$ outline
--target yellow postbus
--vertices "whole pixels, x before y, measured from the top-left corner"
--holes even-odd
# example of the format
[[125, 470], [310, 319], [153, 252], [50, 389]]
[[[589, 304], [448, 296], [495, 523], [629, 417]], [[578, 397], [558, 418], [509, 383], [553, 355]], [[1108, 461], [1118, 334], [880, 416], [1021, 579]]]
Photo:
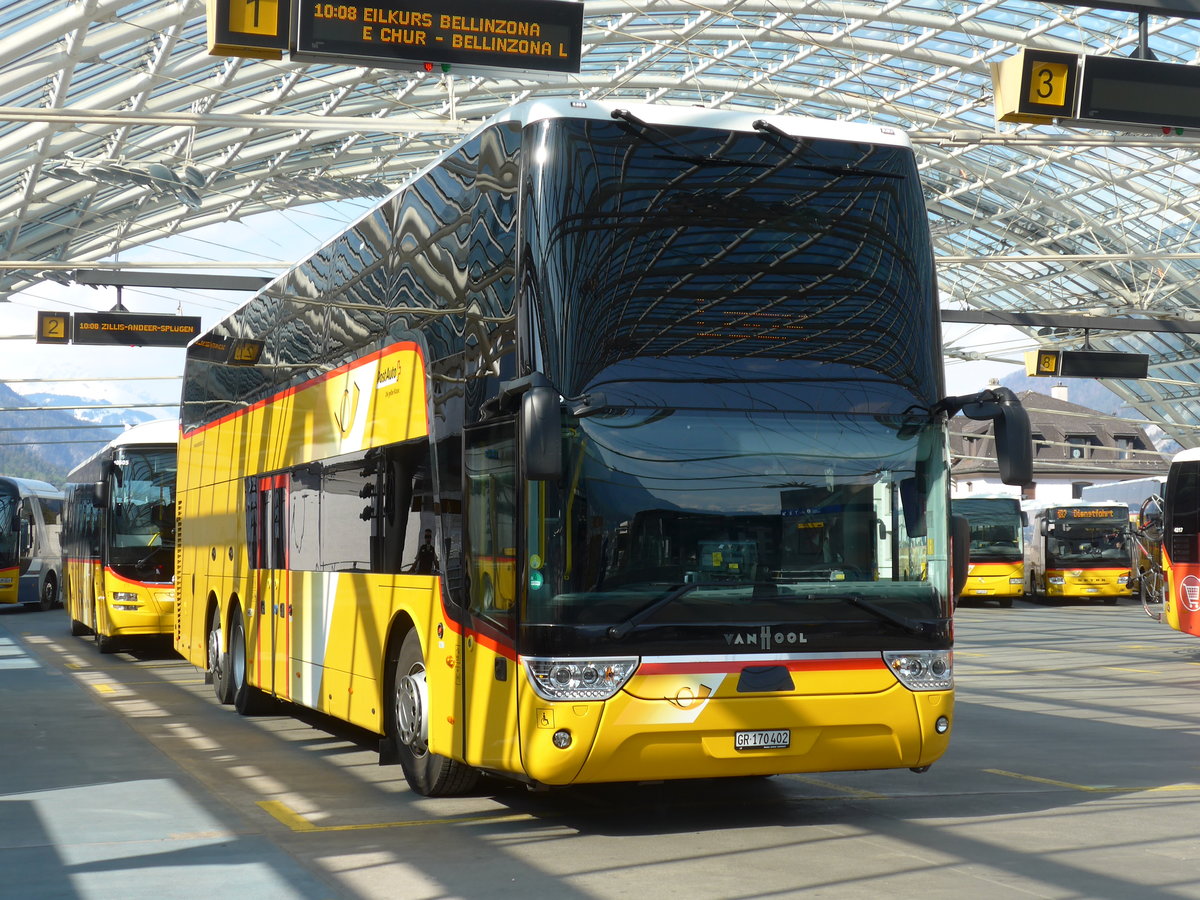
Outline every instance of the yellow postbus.
[[1130, 511], [1126, 504], [1085, 503], [1078, 501], [1036, 509], [1030, 519], [1027, 538], [1028, 552], [1027, 564], [1028, 594], [1045, 599], [1092, 599], [1114, 605], [1123, 597], [1130, 597], [1135, 580], [1133, 570], [1133, 547], [1130, 531]]
[[970, 527], [969, 573], [960, 596], [960, 600], [995, 600], [1003, 608], [1011, 607], [1014, 600], [1024, 596], [1025, 588], [1024, 542], [1023, 535], [1025, 521], [1019, 498], [999, 496], [963, 496], [952, 499], [952, 512], [967, 517]]
[[928, 766], [946, 750], [953, 716], [952, 595], [947, 419], [956, 412], [996, 421], [1004, 473], [1017, 484], [1029, 481], [1029, 420], [1010, 391], [944, 398], [935, 274], [919, 177], [906, 137], [886, 129], [737, 112], [549, 100], [517, 107], [468, 136], [350, 228], [190, 345], [181, 404], [177, 650], [207, 672], [220, 699], [249, 714], [271, 697], [323, 712], [380, 734], [382, 761], [400, 763], [413, 790], [430, 796], [468, 790], [482, 770], [540, 785]]
[[73, 636], [91, 635], [101, 653], [109, 653], [133, 639], [173, 633], [175, 589], [175, 490], [178, 423], [176, 419], [149, 422], [127, 429], [74, 469], [67, 477], [63, 537], [64, 604]]

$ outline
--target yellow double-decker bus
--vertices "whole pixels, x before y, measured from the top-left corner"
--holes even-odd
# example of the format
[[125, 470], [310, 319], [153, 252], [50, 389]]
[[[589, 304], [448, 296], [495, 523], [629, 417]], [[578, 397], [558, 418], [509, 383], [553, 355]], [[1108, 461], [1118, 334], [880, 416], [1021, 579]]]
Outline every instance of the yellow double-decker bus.
[[128, 640], [173, 633], [175, 602], [175, 492], [178, 421], [173, 419], [145, 423], [127, 429], [74, 469], [67, 477], [63, 533], [64, 604], [73, 636], [92, 635], [100, 652], [109, 654]]
[[1085, 503], [1081, 501], [1037, 509], [1029, 519], [1027, 562], [1028, 594], [1045, 599], [1092, 599], [1115, 605], [1121, 597], [1131, 597], [1134, 580], [1129, 508], [1124, 504]]
[[1010, 391], [945, 398], [933, 260], [919, 177], [907, 138], [888, 129], [735, 112], [545, 100], [506, 112], [435, 161], [348, 230], [266, 288], [187, 350], [179, 457], [179, 564], [176, 649], [207, 672], [219, 698], [250, 714], [269, 696], [333, 715], [380, 734], [382, 760], [399, 762], [412, 789], [428, 796], [466, 790], [483, 770], [541, 785], [903, 767], [924, 770], [946, 750], [953, 716], [952, 595], [947, 419], [956, 412], [996, 421], [1003, 473], [1016, 484], [1030, 480], [1029, 420]]
[[966, 495], [952, 499], [952, 512], [968, 519], [970, 530], [969, 572], [959, 600], [995, 600], [1002, 608], [1012, 607], [1014, 599], [1022, 598], [1025, 592], [1024, 533], [1025, 518], [1021, 508], [1021, 501], [1017, 497]]

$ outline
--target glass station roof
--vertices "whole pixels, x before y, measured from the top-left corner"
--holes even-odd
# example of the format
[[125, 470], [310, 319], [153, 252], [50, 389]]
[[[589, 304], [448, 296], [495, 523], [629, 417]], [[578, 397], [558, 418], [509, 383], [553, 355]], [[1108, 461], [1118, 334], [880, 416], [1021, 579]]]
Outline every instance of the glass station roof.
[[[1200, 63], [1200, 20], [1018, 0], [843, 0], [720, 0], [705, 4], [655, 0], [585, 0], [582, 72], [547, 82], [510, 74], [484, 76], [249, 59], [208, 55], [203, 0], [8, 0], [0, 6], [0, 300], [45, 279], [69, 280], [74, 269], [93, 267], [131, 248], [199, 228], [319, 202], [381, 196], [484, 119], [532, 96], [547, 95], [750, 109], [898, 126], [911, 134], [917, 150], [934, 232], [943, 309], [1130, 317], [1171, 326], [1175, 331], [1087, 331], [1091, 348], [1149, 353], [1151, 379], [1105, 383], [1185, 446], [1200, 446], [1200, 235], [1198, 135], [1150, 128], [1137, 132], [995, 122], [991, 66], [1026, 48], [1128, 58], [1145, 45], [1160, 62]], [[1083, 346], [1083, 331], [1042, 334], [1029, 327], [1029, 337], [1066, 350]], [[948, 355], [973, 353], [948, 345]]]

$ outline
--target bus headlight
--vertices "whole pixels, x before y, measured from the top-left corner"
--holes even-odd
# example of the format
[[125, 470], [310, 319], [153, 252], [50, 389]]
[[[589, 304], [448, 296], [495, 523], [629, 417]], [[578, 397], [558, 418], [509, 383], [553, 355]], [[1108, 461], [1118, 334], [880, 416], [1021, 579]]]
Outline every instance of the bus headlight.
[[117, 591], [112, 593], [111, 605], [115, 608], [128, 610], [132, 609], [136, 609], [140, 607], [139, 599], [137, 594], [133, 592], [127, 592]]
[[917, 651], [883, 651], [883, 657], [885, 662], [896, 677], [907, 688], [914, 691], [947, 690], [953, 688], [953, 655], [951, 650], [919, 650]]
[[1117, 583], [1123, 585], [1127, 585], [1129, 578], [1129, 574], [1117, 576]]
[[605, 700], [611, 698], [629, 679], [639, 664], [639, 657], [601, 658], [542, 658], [522, 657], [530, 684], [539, 697], [552, 701], [591, 700]]
[[1066, 582], [1064, 576], [1049, 576], [1047, 580], [1050, 584], [1057, 585], [1062, 585]]
[[1024, 578], [1010, 578], [1009, 581], [1010, 585], [1016, 586], [1024, 584]]

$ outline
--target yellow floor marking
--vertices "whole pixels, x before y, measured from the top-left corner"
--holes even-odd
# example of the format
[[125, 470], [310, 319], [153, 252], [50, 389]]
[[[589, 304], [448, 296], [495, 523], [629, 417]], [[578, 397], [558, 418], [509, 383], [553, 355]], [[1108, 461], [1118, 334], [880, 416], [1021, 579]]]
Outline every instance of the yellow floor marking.
[[1106, 666], [1101, 668], [1112, 670], [1151, 674], [1157, 674], [1158, 670], [1149, 670], [1130, 667], [1110, 666]]
[[116, 689], [110, 684], [102, 684], [104, 683], [92, 685], [97, 692], [104, 693], [115, 693]]
[[986, 773], [1082, 792], [1105, 793], [1162, 792], [1183, 792], [1200, 791], [1200, 784], [1192, 784], [1188, 783], [1173, 785], [1130, 787], [1108, 786], [1088, 786], [996, 769], [984, 769]]
[[486, 814], [475, 816], [346, 825], [323, 826], [315, 824], [280, 801], [258, 801], [258, 805], [280, 822], [295, 832], [329, 832], [438, 825], [477, 824], [484, 822], [497, 823], [534, 820], [534, 816], [530, 814]]

